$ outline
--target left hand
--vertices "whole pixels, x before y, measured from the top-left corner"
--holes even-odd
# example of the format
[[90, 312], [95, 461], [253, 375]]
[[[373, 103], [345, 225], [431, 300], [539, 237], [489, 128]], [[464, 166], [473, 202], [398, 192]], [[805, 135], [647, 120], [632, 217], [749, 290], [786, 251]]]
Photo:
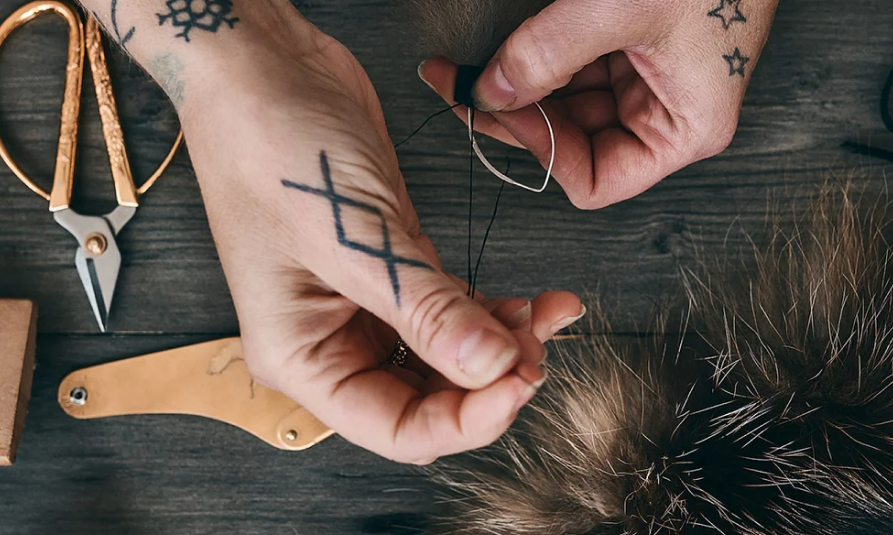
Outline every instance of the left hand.
[[[489, 113], [476, 114], [475, 130], [510, 144], [527, 148], [542, 162], [547, 163], [553, 148], [542, 116], [531, 104], [542, 100], [555, 129], [557, 144], [554, 176], [577, 207], [595, 210], [640, 194], [670, 174], [694, 162], [718, 154], [729, 145], [735, 133], [745, 90], [766, 40], [778, 1], [724, 0], [667, 0], [660, 2], [632, 2], [628, 0], [558, 0], [516, 30], [495, 55], [475, 86], [476, 107]], [[419, 71], [425, 82], [452, 104], [456, 66], [442, 57], [426, 62]], [[455, 109], [463, 121], [468, 115], [463, 106]]]

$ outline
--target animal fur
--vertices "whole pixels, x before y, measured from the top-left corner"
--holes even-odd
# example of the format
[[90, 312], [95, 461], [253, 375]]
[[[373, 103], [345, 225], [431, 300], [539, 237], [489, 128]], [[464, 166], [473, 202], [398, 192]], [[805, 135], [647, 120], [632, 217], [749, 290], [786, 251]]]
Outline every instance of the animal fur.
[[435, 469], [434, 478], [445, 490], [452, 513], [442, 527], [448, 532], [470, 535], [639, 535], [650, 534], [807, 535], [877, 535], [893, 533], [893, 274], [886, 269], [893, 259], [882, 211], [861, 208], [848, 188], [824, 191], [795, 232], [776, 229], [770, 247], [758, 252], [753, 276], [731, 273], [711, 277], [685, 274], [696, 336], [636, 340], [593, 336], [577, 347], [563, 347], [546, 388], [503, 439], [489, 449], [448, 460]]
[[416, 20], [414, 25], [418, 28], [418, 40], [422, 43], [426, 57], [432, 55], [444, 56], [461, 65], [484, 66], [510, 34], [528, 18], [535, 15], [555, 0], [401, 0], [410, 6]]
[[[676, 331], [694, 331], [696, 335], [644, 338], [594, 337], [558, 349], [546, 387], [509, 433], [495, 446], [439, 463], [431, 474], [445, 492], [452, 511], [440, 526], [444, 531], [466, 535], [643, 535], [698, 534], [757, 535], [876, 535], [893, 533], [893, 272], [892, 250], [888, 242], [885, 210], [863, 205], [849, 186], [825, 189], [792, 233], [775, 227], [769, 247], [756, 252], [752, 274], [719, 270], [710, 275], [688, 272], [682, 277], [690, 303], [691, 322]], [[484, 65], [515, 27], [547, 5], [551, 0], [403, 0], [414, 4], [427, 53], [447, 56], [459, 64]], [[611, 332], [604, 316], [598, 315], [593, 332]]]

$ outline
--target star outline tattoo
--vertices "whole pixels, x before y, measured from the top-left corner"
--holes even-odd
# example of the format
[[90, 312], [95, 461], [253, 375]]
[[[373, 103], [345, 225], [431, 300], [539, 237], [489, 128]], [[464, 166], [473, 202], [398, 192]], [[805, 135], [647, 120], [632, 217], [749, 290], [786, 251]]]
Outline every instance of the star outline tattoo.
[[750, 58], [741, 54], [740, 49], [736, 47], [732, 55], [723, 55], [723, 59], [729, 64], [729, 77], [734, 77], [736, 74], [741, 76], [742, 78], [745, 77], [745, 67], [750, 60]]
[[[709, 17], [719, 18], [722, 22], [724, 29], [728, 30], [734, 22], [746, 23], [747, 19], [740, 10], [740, 4], [742, 0], [719, 0], [719, 6], [708, 13]], [[729, 18], [725, 12], [728, 7], [734, 7], [734, 13]]]
[[[424, 262], [396, 255], [392, 248], [389, 230], [386, 219], [378, 207], [357, 201], [339, 194], [335, 190], [327, 155], [325, 151], [320, 152], [320, 166], [326, 188], [318, 188], [286, 180], [281, 181], [283, 186], [326, 199], [330, 202], [335, 221], [335, 227], [338, 243], [344, 247], [384, 261], [398, 308], [401, 306], [401, 287], [397, 270], [398, 265], [404, 265], [434, 271], [433, 267]], [[352, 207], [373, 215], [380, 219], [382, 236], [383, 240], [381, 249], [350, 240], [347, 236], [342, 217], [342, 207]]]

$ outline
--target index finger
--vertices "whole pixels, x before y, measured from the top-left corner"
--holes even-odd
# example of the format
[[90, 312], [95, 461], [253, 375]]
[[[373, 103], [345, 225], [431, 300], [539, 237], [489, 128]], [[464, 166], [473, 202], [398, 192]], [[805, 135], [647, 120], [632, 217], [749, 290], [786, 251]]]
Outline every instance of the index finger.
[[[592, 137], [580, 126], [581, 118], [592, 114], [592, 110], [573, 108], [573, 98], [563, 101], [568, 108], [564, 113], [556, 113], [553, 101], [547, 99], [541, 102], [552, 124], [556, 141], [553, 175], [576, 207], [589, 209], [600, 208], [632, 197], [647, 189], [676, 169], [657, 156], [663, 152], [672, 152], [672, 147], [666, 147], [659, 130], [647, 125], [626, 122], [623, 128], [617, 127], [617, 112], [611, 110], [602, 122], [595, 118], [588, 123], [603, 123]], [[546, 168], [551, 157], [552, 145], [548, 129], [539, 110], [531, 106], [513, 112], [476, 115], [475, 129], [502, 141], [517, 146], [525, 146]], [[656, 98], [645, 100], [648, 94], [653, 95], [643, 83], [637, 86], [628, 84], [627, 98], [624, 102], [625, 118], [646, 112], [650, 119], [665, 123], [668, 117], [662, 105]], [[436, 57], [425, 64], [425, 80], [441, 95], [451, 95], [456, 68], [444, 60]], [[584, 99], [581, 103], [590, 107], [593, 101]], [[648, 90], [646, 95], [641, 94], [640, 89]], [[689, 162], [680, 162], [679, 167]]]
[[[508, 374], [486, 388], [475, 391], [453, 390], [439, 392], [426, 396], [394, 375], [378, 369], [363, 369], [340, 378], [335, 375], [298, 384], [283, 380], [284, 393], [297, 400], [319, 419], [349, 441], [382, 456], [398, 462], [421, 464], [440, 457], [483, 447], [498, 439], [509, 427], [519, 411], [535, 394], [541, 384], [529, 384], [516, 374]], [[338, 361], [337, 355], [327, 355], [320, 358]], [[532, 345], [539, 343], [530, 335]]]

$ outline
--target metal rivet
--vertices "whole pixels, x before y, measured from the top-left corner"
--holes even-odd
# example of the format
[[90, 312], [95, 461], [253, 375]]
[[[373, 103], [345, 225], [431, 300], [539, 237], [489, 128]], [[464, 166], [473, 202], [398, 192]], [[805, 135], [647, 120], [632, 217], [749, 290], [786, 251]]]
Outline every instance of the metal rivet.
[[86, 251], [95, 256], [101, 256], [106, 250], [108, 245], [106, 238], [101, 234], [95, 233], [88, 236], [85, 241], [84, 246]]
[[87, 400], [87, 390], [82, 387], [77, 387], [71, 391], [70, 396], [70, 400], [72, 404], [79, 405], [85, 405]]
[[292, 442], [298, 439], [298, 432], [294, 430], [290, 430], [286, 435], [286, 439]]

